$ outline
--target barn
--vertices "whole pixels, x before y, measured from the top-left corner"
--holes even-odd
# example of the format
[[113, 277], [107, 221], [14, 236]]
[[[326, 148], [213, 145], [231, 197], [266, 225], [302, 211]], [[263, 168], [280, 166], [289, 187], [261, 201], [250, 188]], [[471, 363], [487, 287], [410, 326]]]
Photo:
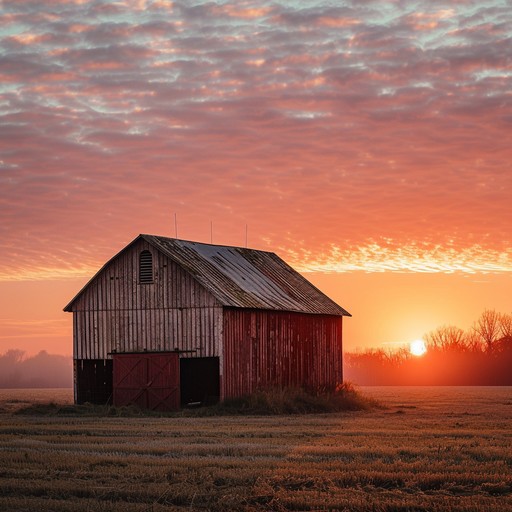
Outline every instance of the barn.
[[324, 294], [274, 253], [246, 248], [208, 244], [152, 235], [141, 234], [107, 262], [63, 310], [73, 314], [74, 391], [76, 403], [112, 403], [118, 406], [132, 404], [152, 410], [172, 410], [188, 404], [210, 403], [251, 393], [260, 388], [298, 386], [311, 390], [332, 390], [342, 382], [342, 319], [350, 314]]

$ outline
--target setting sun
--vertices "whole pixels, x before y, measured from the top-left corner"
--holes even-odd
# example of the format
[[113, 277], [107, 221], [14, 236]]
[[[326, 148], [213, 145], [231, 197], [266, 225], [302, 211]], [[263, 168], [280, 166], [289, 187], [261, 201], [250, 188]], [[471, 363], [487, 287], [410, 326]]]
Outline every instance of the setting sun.
[[423, 340], [419, 339], [418, 340], [412, 341], [410, 344], [410, 348], [409, 348], [412, 355], [417, 356], [421, 356], [425, 354], [427, 350], [426, 346]]

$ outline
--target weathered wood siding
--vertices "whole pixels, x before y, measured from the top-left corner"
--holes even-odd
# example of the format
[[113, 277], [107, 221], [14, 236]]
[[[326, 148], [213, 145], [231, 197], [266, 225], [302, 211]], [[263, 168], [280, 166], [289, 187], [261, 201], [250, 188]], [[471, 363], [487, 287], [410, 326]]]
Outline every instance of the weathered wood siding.
[[[107, 359], [112, 351], [122, 352], [141, 351], [169, 351], [177, 349], [188, 351], [187, 357], [206, 357], [221, 356], [222, 308], [213, 296], [171, 260], [144, 241], [140, 240], [112, 261], [95, 279], [73, 305], [74, 333], [74, 359]], [[153, 254], [154, 283], [139, 284], [139, 255], [142, 250], [148, 250]]]
[[223, 398], [241, 396], [252, 392], [258, 388], [271, 387], [299, 386], [312, 390], [333, 389], [342, 382], [342, 317], [269, 311], [226, 309], [224, 315], [224, 367], [229, 369], [224, 375], [222, 383], [223, 389]]

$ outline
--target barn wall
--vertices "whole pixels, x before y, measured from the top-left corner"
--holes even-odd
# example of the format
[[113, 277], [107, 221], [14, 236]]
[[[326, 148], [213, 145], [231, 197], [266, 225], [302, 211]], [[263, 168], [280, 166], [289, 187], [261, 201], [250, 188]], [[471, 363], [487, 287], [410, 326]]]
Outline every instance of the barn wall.
[[253, 392], [258, 388], [269, 387], [301, 386], [311, 390], [326, 389], [333, 389], [342, 382], [342, 317], [267, 311], [226, 309], [224, 317], [224, 357], [223, 398], [239, 396]]
[[[220, 341], [222, 330], [222, 309], [214, 297], [178, 266], [143, 240], [140, 240], [108, 265], [95, 279], [73, 305], [74, 327], [74, 358], [78, 360], [85, 359], [107, 359], [110, 352], [173, 350], [192, 351], [186, 357], [203, 357], [220, 356]], [[138, 284], [139, 253], [143, 250], [149, 250], [153, 256], [154, 282], [149, 284]]]

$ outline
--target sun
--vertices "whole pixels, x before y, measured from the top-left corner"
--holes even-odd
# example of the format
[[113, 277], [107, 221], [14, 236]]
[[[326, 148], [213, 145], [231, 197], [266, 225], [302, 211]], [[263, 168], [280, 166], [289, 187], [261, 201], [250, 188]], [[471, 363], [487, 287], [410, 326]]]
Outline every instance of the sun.
[[427, 350], [426, 346], [423, 340], [419, 339], [411, 342], [409, 348], [411, 354], [415, 356], [421, 356], [425, 354]]

